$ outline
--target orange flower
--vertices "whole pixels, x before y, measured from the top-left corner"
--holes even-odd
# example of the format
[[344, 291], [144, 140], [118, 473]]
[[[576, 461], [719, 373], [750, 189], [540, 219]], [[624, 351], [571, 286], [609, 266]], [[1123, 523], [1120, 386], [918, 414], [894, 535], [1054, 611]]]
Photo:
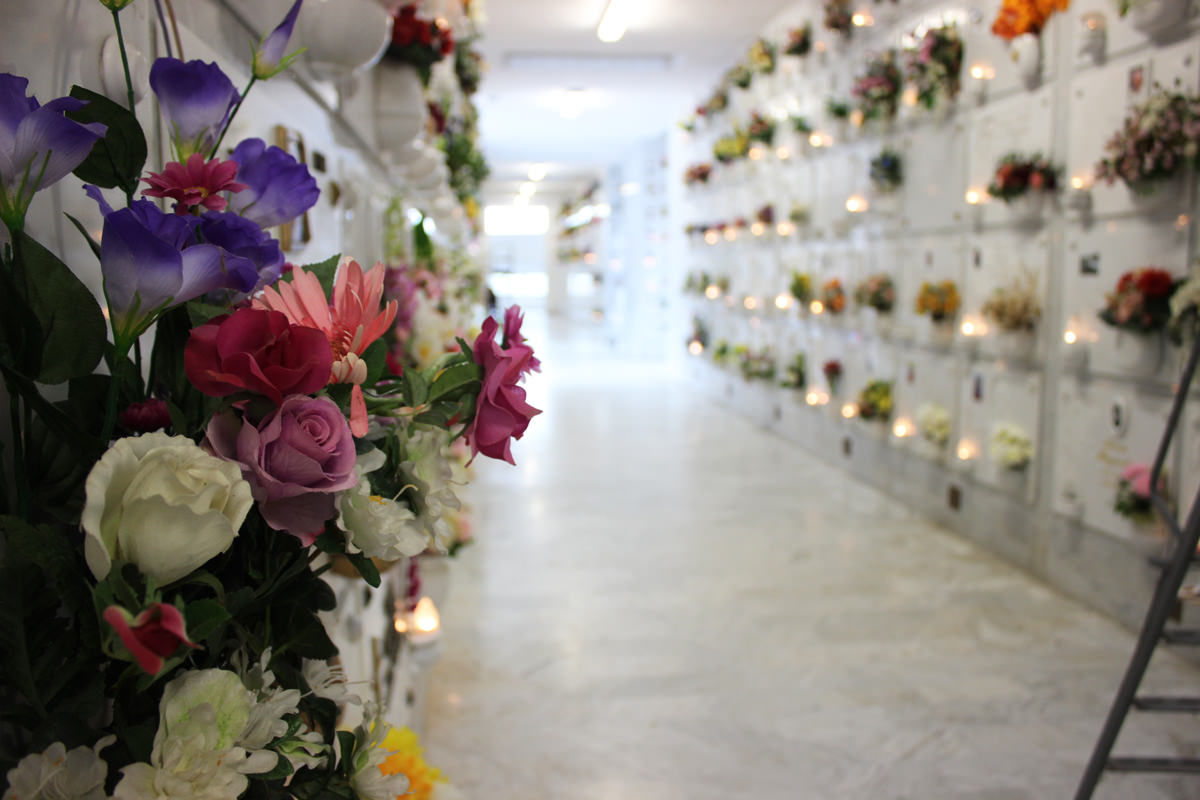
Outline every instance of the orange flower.
[[1010, 41], [1018, 36], [1030, 33], [1039, 34], [1050, 16], [1057, 11], [1066, 11], [1071, 0], [1004, 0], [993, 24], [992, 31], [995, 35]]
[[429, 765], [425, 761], [415, 733], [407, 728], [390, 730], [382, 746], [391, 753], [379, 767], [384, 776], [403, 774], [409, 779], [409, 790], [399, 800], [429, 800], [434, 790], [435, 783], [444, 782], [439, 770]]
[[397, 312], [397, 301], [392, 301], [381, 308], [385, 270], [383, 264], [377, 264], [365, 273], [356, 261], [346, 256], [339, 266], [335, 282], [333, 304], [329, 303], [317, 277], [296, 266], [291, 283], [280, 282], [277, 288], [267, 287], [260, 298], [254, 301], [255, 307], [278, 311], [286, 315], [292, 323], [318, 329], [327, 336], [333, 351], [333, 367], [330, 383], [353, 383], [350, 422], [352, 433], [359, 438], [366, 435], [368, 423], [365, 401], [361, 386], [367, 375], [367, 365], [361, 358], [367, 348], [391, 327]]

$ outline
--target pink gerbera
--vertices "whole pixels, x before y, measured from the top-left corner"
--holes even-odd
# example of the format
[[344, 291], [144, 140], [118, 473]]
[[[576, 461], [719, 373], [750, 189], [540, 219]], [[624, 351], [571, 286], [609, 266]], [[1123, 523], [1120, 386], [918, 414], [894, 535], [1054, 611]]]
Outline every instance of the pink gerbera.
[[201, 206], [212, 211], [222, 211], [227, 207], [227, 201], [221, 192], [240, 192], [248, 187], [235, 181], [238, 165], [234, 160], [221, 161], [215, 158], [206, 162], [200, 153], [193, 153], [185, 163], [169, 162], [161, 173], [150, 173], [150, 177], [143, 179], [152, 187], [143, 191], [143, 196], [175, 199], [175, 213], [182, 215], [189, 213], [194, 206]]

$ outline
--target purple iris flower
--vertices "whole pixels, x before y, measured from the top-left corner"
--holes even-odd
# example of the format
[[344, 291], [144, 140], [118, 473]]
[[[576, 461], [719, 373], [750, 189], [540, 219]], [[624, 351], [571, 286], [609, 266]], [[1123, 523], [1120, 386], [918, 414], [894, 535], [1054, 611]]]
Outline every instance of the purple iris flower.
[[282, 22], [269, 34], [260, 41], [253, 53], [252, 72], [255, 79], [264, 80], [272, 77], [287, 68], [303, 49], [298, 50], [290, 54], [286, 52], [303, 0], [296, 0]]
[[207, 158], [218, 140], [233, 108], [241, 97], [231, 81], [215, 63], [207, 63], [197, 60], [185, 62], [171, 58], [160, 58], [155, 60], [150, 73], [150, 84], [157, 97], [170, 129], [172, 143], [178, 160], [185, 161], [193, 153], [200, 153]]
[[282, 224], [297, 218], [315, 204], [321, 191], [306, 167], [279, 147], [268, 147], [262, 139], [252, 138], [241, 142], [233, 152], [232, 158], [238, 165], [237, 180], [249, 187], [235, 195], [230, 195], [230, 209], [265, 228]]
[[114, 211], [95, 186], [86, 186], [86, 193], [99, 204], [104, 220], [100, 258], [105, 292], [115, 339], [126, 344], [145, 331], [158, 315], [165, 309], [223, 288], [248, 292], [255, 284], [258, 273], [244, 265], [226, 265], [221, 248], [213, 244], [194, 244], [201, 220], [191, 216], [164, 213], [150, 200], [137, 200], [128, 207]]
[[234, 296], [227, 298], [232, 302], [243, 299], [264, 286], [272, 284], [281, 276], [284, 259], [278, 240], [272, 238], [260, 227], [252, 221], [236, 214], [227, 212], [207, 212], [201, 218], [199, 232], [206, 242], [221, 248], [226, 271], [231, 275], [239, 276], [238, 284], [225, 287], [233, 290]]
[[94, 143], [106, 133], [106, 126], [99, 123], [81, 124], [67, 118], [63, 112], [76, 110], [87, 103], [67, 96], [59, 98], [41, 106], [33, 96], [27, 96], [28, 79], [8, 73], [0, 73], [0, 219], [11, 231], [23, 228], [26, 212], [36, 192], [53, 184], [71, 172], [88, 156]]

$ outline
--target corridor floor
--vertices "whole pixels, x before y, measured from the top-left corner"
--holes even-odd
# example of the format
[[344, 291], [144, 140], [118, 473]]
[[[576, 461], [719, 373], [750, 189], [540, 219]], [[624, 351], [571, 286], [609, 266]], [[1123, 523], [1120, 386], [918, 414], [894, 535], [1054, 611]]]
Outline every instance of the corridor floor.
[[[472, 800], [1070, 800], [1134, 641], [1127, 632], [970, 544], [908, 513], [892, 500], [726, 412], [663, 364], [621, 362], [589, 331], [555, 325], [556, 346], [540, 346], [545, 371], [531, 383], [531, 399], [545, 411], [514, 449], [517, 467], [481, 462], [467, 499], [475, 506], [477, 542], [459, 557], [444, 614], [444, 649], [432, 677], [426, 731], [427, 755]], [[1200, 753], [1200, 720], [1186, 716], [1131, 719], [1118, 745], [1119, 753]], [[1117, 800], [1200, 799], [1200, 779], [1110, 776], [1095, 797]], [[1155, 658], [1150, 689], [1200, 693], [1200, 672], [1167, 653]], [[544, 343], [546, 331], [532, 325], [531, 342]]]

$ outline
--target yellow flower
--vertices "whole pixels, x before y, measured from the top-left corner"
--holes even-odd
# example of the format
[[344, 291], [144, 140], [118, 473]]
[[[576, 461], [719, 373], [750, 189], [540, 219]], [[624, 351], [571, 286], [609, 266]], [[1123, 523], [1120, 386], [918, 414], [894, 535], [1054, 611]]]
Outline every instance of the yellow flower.
[[387, 734], [382, 748], [390, 753], [379, 767], [384, 776], [406, 775], [409, 782], [409, 791], [402, 796], [403, 800], [428, 800], [432, 795], [435, 783], [445, 782], [439, 770], [429, 765], [424, 761], [417, 735], [409, 728], [393, 729]]

